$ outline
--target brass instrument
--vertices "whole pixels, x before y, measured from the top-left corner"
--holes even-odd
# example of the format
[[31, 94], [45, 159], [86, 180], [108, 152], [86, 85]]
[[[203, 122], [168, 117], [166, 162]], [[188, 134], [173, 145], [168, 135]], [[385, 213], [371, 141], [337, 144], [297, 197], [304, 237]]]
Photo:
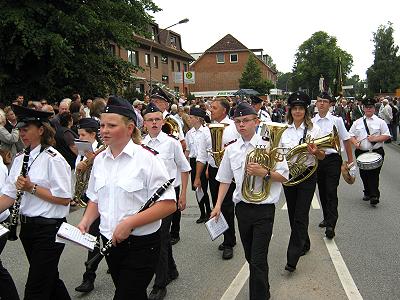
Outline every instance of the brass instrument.
[[219, 167], [223, 157], [224, 151], [222, 140], [224, 128], [230, 125], [229, 124], [221, 123], [215, 123], [213, 124], [208, 124], [209, 130], [210, 128], [211, 141], [212, 149], [207, 151], [213, 156], [216, 166]]
[[[310, 177], [316, 170], [318, 166], [318, 161], [317, 157], [309, 153], [307, 148], [308, 144], [312, 143], [317, 145], [318, 149], [324, 149], [331, 148], [335, 149], [340, 154], [340, 141], [336, 127], [334, 125], [332, 133], [317, 139], [311, 140], [308, 135], [308, 140], [301, 144], [294, 147], [286, 154], [286, 158], [289, 168], [290, 175], [290, 179], [282, 184], [285, 186], [293, 186], [298, 184], [304, 181]], [[314, 158], [315, 162], [314, 166], [310, 168], [305, 164], [310, 156]]]
[[[258, 146], [253, 150], [247, 154], [245, 164], [242, 186], [242, 194], [245, 200], [256, 203], [265, 200], [269, 195], [271, 184], [270, 180], [266, 181], [260, 177], [248, 175], [246, 171], [248, 163], [252, 162], [260, 164], [263, 167], [269, 170], [274, 170], [277, 162], [283, 161], [285, 157], [280, 151], [282, 148], [278, 147], [282, 135], [288, 126], [280, 123], [262, 124], [267, 127], [261, 129], [268, 134], [269, 142], [269, 147], [262, 145], [263, 146]], [[256, 180], [257, 178], [262, 181], [261, 187], [260, 191], [256, 191]]]
[[107, 147], [107, 145], [103, 145], [94, 152], [94, 156], [92, 158], [88, 158], [82, 161], [86, 165], [84, 169], [82, 170], [76, 170], [76, 177], [75, 190], [74, 195], [72, 201], [76, 202], [79, 207], [85, 208], [88, 205], [82, 199], [83, 196], [87, 189], [91, 171], [95, 157], [101, 152], [105, 150]]
[[162, 131], [167, 134], [173, 135], [174, 137], [179, 138], [180, 128], [179, 124], [178, 123], [171, 115], [167, 115], [164, 120], [164, 124], [162, 127]]

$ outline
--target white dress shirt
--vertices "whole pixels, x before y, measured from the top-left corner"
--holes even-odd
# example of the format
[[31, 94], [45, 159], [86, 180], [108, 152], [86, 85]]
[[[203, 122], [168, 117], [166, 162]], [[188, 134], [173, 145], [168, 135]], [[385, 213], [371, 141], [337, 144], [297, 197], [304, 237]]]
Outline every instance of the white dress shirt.
[[205, 132], [208, 128], [205, 126], [200, 126], [197, 130], [194, 126], [186, 133], [185, 140], [187, 145], [187, 149], [189, 152], [189, 158], [196, 158], [198, 155], [198, 150], [200, 145], [200, 141], [205, 139], [205, 135], [204, 130]]
[[[85, 155], [82, 155], [78, 154], [76, 159], [75, 166], [75, 171], [76, 169], [76, 168], [79, 162], [80, 162], [86, 159]], [[92, 144], [92, 147], [93, 151], [96, 151], [100, 145], [97, 141], [96, 139]]]
[[[312, 120], [313, 123], [318, 125], [320, 128], [323, 136], [330, 134], [333, 130], [333, 126], [336, 126], [341, 143], [345, 141], [350, 139], [350, 135], [346, 129], [342, 118], [334, 116], [329, 112], [328, 112], [325, 117], [321, 118], [319, 114], [316, 114]], [[325, 154], [327, 155], [338, 152], [336, 150], [332, 148], [327, 148], [329, 149], [325, 149]]]
[[[251, 151], [258, 145], [266, 145], [267, 152], [269, 149], [269, 142], [263, 140], [261, 136], [256, 133], [249, 142], [244, 142], [242, 138], [238, 139], [237, 141], [226, 147], [224, 155], [215, 180], [217, 180], [223, 183], [231, 183], [233, 177], [235, 179], [236, 187], [233, 196], [233, 200], [236, 204], [241, 201], [248, 203], [252, 203], [254, 202], [249, 202], [244, 199], [241, 192], [246, 158], [247, 154]], [[272, 181], [269, 195], [265, 200], [253, 204], [272, 204], [278, 202], [282, 188], [282, 183]], [[278, 163], [273, 171], [277, 172], [287, 179], [289, 178], [289, 171], [286, 159]], [[260, 177], [256, 177], [255, 182], [255, 191], [259, 191], [265, 178]]]
[[[291, 149], [299, 145], [300, 140], [304, 137], [305, 123], [304, 125], [304, 121], [297, 129], [294, 124], [288, 124], [288, 128], [283, 132], [281, 140], [282, 147], [286, 148]], [[312, 129], [308, 128], [307, 131], [306, 136], [310, 136], [311, 140], [316, 139], [323, 136], [321, 130], [318, 125], [314, 124], [313, 125]], [[305, 163], [309, 167], [315, 165], [315, 160], [311, 154], [309, 154]], [[297, 159], [297, 155], [291, 159], [292, 162]], [[306, 148], [307, 154], [308, 152]], [[304, 141], [301, 142], [304, 143]]]
[[[41, 147], [40, 145], [31, 150], [28, 164], [29, 168], [28, 175], [31, 182], [39, 186], [50, 190], [51, 194], [56, 197], [63, 198], [71, 198], [71, 170], [68, 164], [61, 154], [52, 147], [48, 147], [45, 151], [40, 152]], [[21, 199], [20, 214], [30, 217], [35, 217], [39, 216], [47, 218], [63, 218], [67, 216], [69, 212], [69, 206], [51, 203], [40, 198], [25, 191]], [[17, 155], [14, 161], [5, 185], [2, 189], [2, 193], [14, 199], [17, 192], [15, 184], [21, 172], [24, 155], [22, 151], [21, 154]]]
[[258, 117], [261, 122], [272, 122], [271, 119], [270, 115], [268, 114], [269, 113], [263, 110], [261, 108], [258, 113]]
[[143, 140], [143, 144], [147, 145], [152, 148], [159, 152], [158, 156], [162, 159], [167, 170], [169, 175], [169, 179], [175, 178], [174, 187], [178, 187], [181, 183], [181, 172], [189, 172], [191, 169], [190, 165], [184, 154], [182, 147], [179, 141], [163, 132], [160, 132], [156, 138], [152, 138], [148, 134]]
[[[198, 161], [204, 164], [208, 161], [209, 165], [215, 168], [217, 167], [215, 163], [214, 159], [211, 154], [208, 150], [211, 151], [212, 147], [211, 136], [209, 128], [205, 127], [204, 133], [205, 139], [202, 139], [199, 144], [197, 160]], [[222, 141], [223, 146], [237, 139], [241, 138], [240, 134], [237, 132], [236, 127], [233, 120], [229, 119], [227, 115], [220, 123], [223, 124], [229, 124], [229, 126], [226, 126], [223, 132]]]
[[[5, 185], [8, 174], [8, 170], [4, 163], [3, 164], [3, 159], [1, 155], [0, 157], [0, 187], [4, 186]], [[0, 222], [3, 222], [10, 214], [10, 213], [8, 209], [4, 210], [6, 211], [0, 212]]]
[[[368, 141], [367, 137], [368, 135], [363, 121], [364, 117], [363, 117], [356, 120], [352, 125], [349, 132], [351, 136], [356, 138], [358, 142], [361, 141], [360, 145], [360, 149], [366, 151], [371, 149], [375, 149], [379, 148], [383, 146], [382, 142], [377, 143], [373, 145]], [[370, 135], [382, 135], [391, 136], [388, 126], [385, 121], [373, 114], [371, 118], [366, 118], [366, 122], [370, 133]]]
[[[110, 240], [115, 228], [122, 220], [138, 212], [140, 208], [169, 178], [167, 171], [161, 159], [141, 146], [135, 144], [130, 140], [123, 150], [115, 159], [109, 148], [97, 155], [95, 159], [90, 177], [86, 194], [89, 199], [98, 204], [98, 208], [100, 215], [100, 233]], [[161, 219], [134, 229], [131, 234], [139, 236], [146, 235], [156, 232], [161, 226]], [[167, 199], [175, 199], [175, 192], [170, 186], [160, 198], [159, 201]]]

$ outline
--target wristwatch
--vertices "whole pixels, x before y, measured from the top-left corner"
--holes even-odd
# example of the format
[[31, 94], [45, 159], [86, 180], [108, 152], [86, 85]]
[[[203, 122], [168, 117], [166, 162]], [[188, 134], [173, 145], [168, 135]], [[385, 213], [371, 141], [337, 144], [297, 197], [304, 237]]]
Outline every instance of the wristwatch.
[[264, 177], [264, 180], [267, 182], [270, 180], [271, 176], [269, 169], [268, 172]]

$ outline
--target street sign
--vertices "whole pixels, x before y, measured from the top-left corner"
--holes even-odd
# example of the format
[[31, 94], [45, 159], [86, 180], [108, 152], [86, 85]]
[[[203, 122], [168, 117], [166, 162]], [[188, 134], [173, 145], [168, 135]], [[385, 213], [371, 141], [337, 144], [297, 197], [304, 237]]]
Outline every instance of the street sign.
[[[195, 72], [191, 71], [187, 71], [189, 72], [184, 72], [184, 77], [185, 75], [184, 82], [186, 84], [194, 84], [195, 82]], [[182, 72], [173, 72], [174, 76], [174, 83], [178, 84], [182, 84]]]

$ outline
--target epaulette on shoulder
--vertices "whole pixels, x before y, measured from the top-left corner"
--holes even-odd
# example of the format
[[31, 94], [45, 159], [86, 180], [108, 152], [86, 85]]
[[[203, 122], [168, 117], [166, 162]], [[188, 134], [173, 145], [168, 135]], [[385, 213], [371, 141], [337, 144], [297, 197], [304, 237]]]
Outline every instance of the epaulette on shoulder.
[[146, 150], [150, 152], [154, 155], [156, 155], [160, 153], [158, 152], [154, 149], [146, 145], [142, 144], [140, 145]]
[[179, 141], [179, 137], [175, 136], [171, 134], [168, 134], [168, 136], [174, 138], [174, 139]]
[[24, 154], [24, 150], [21, 151], [14, 156], [17, 157], [21, 155], [22, 154]]
[[225, 144], [224, 147], [226, 147], [236, 142], [238, 140], [236, 139], [233, 140]]
[[50, 149], [46, 149], [45, 152], [46, 153], [53, 157], [54, 157], [58, 154], [56, 153]]

